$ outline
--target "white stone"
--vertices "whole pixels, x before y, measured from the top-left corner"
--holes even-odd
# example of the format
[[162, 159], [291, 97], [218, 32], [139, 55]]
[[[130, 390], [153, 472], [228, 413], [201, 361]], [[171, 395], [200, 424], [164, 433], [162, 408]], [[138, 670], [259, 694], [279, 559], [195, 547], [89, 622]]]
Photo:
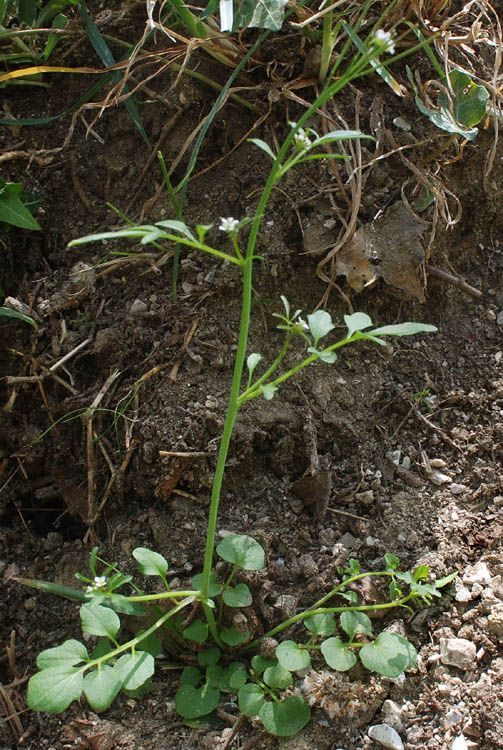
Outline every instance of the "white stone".
[[146, 311], [147, 309], [147, 304], [141, 300], [139, 299], [135, 299], [131, 305], [130, 308], [130, 313], [133, 314], [140, 314]]
[[385, 722], [397, 731], [401, 731], [403, 728], [403, 710], [393, 701], [388, 699], [384, 701], [382, 708], [382, 715]]
[[474, 667], [476, 659], [476, 647], [474, 643], [466, 639], [460, 638], [440, 638], [441, 661], [444, 665], [453, 666], [463, 670], [467, 670]]
[[465, 485], [456, 483], [452, 483], [449, 488], [451, 493], [454, 495], [460, 495], [465, 493], [469, 490], [468, 489]]
[[464, 735], [461, 734], [454, 740], [451, 746], [451, 750], [469, 750], [469, 747], [464, 736]]
[[380, 724], [369, 727], [368, 736], [389, 750], [403, 750], [404, 746], [399, 734], [389, 724]]
[[463, 574], [462, 580], [466, 584], [477, 584], [486, 585], [491, 582], [491, 575], [485, 562], [477, 562], [477, 563], [467, 568]]
[[434, 484], [438, 486], [451, 482], [451, 477], [437, 470], [432, 470], [428, 475], [428, 479]]

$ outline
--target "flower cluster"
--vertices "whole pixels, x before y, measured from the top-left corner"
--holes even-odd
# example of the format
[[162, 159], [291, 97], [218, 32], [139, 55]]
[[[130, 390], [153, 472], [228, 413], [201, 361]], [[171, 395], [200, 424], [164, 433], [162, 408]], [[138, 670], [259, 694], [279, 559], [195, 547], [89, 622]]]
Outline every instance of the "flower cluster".
[[230, 233], [234, 232], [237, 228], [239, 224], [239, 220], [235, 219], [231, 217], [221, 218], [220, 221], [219, 230], [225, 232]]
[[[297, 150], [309, 149], [312, 144], [311, 140], [308, 134], [305, 129], [301, 127], [296, 132], [294, 136], [294, 143]], [[293, 128], [297, 127], [295, 122], [289, 122], [290, 126]]]
[[379, 28], [372, 39], [372, 43], [376, 54], [387, 53], [392, 55], [395, 52], [395, 48], [391, 33], [385, 31]]
[[100, 591], [106, 588], [107, 580], [106, 576], [95, 576], [92, 584], [86, 588], [86, 593], [97, 592], [95, 591]]

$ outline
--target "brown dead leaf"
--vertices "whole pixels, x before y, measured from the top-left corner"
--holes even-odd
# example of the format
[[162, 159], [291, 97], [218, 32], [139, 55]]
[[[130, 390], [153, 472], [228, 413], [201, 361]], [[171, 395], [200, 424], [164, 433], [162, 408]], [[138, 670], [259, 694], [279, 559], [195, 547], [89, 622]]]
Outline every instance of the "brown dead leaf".
[[425, 302], [425, 295], [418, 276], [418, 269], [424, 258], [424, 252], [420, 239], [429, 224], [416, 216], [400, 201], [395, 204], [376, 220], [360, 228], [349, 242], [337, 253], [336, 268], [337, 275], [346, 275], [348, 284], [358, 292], [381, 276], [387, 284], [398, 288], [421, 302]]

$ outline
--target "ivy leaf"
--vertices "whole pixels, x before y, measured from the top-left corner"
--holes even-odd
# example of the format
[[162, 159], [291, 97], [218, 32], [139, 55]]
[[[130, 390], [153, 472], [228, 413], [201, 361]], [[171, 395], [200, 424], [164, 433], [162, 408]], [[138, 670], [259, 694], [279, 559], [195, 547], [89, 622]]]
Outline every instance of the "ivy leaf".
[[227, 562], [231, 563], [245, 570], [258, 570], [263, 569], [265, 561], [265, 554], [263, 549], [259, 543], [251, 537], [247, 535], [236, 535], [232, 534], [224, 538], [217, 548], [217, 552], [220, 557]]
[[50, 713], [62, 713], [75, 700], [79, 699], [82, 693], [83, 685], [83, 673], [82, 668], [77, 668], [68, 665], [64, 666], [48, 668], [36, 673], [29, 679], [27, 698], [28, 704], [32, 710]]
[[325, 640], [321, 645], [321, 651], [328, 665], [338, 671], [347, 671], [357, 662], [357, 658], [353, 652], [346, 647], [340, 638], [335, 637]]
[[142, 652], [128, 653], [120, 657], [115, 666], [114, 669], [121, 682], [123, 687], [129, 690], [135, 690], [145, 683], [154, 673], [155, 669], [154, 659], [150, 653], [143, 651]]
[[240, 4], [234, 19], [234, 28], [261, 28], [279, 31], [282, 27], [284, 16], [284, 7], [289, 0], [241, 0]]
[[[220, 592], [222, 587], [218, 581], [215, 573], [211, 572], [209, 579], [209, 584], [208, 593], [209, 597], [214, 597], [221, 593]], [[203, 577], [202, 573], [200, 573], [195, 575], [192, 579], [192, 584], [195, 590], [199, 590], [201, 589]]]
[[276, 736], [285, 737], [295, 735], [309, 722], [311, 715], [311, 711], [309, 706], [301, 696], [291, 696], [284, 701], [279, 703], [273, 702], [265, 702], [259, 712], [259, 717], [267, 732]]
[[176, 693], [175, 698], [175, 704], [177, 712], [185, 719], [193, 719], [205, 716], [213, 711], [218, 705], [220, 698], [220, 691], [206, 683], [199, 688], [196, 688], [189, 684], [183, 684]]
[[164, 578], [168, 570], [168, 563], [162, 555], [147, 548], [138, 547], [134, 549], [132, 553], [134, 558], [137, 560], [140, 573], [146, 576], [160, 576]]
[[99, 712], [106, 710], [111, 704], [121, 689], [122, 683], [120, 678], [115, 668], [105, 664], [96, 670], [92, 671], [85, 676], [83, 683], [83, 689], [90, 706], [94, 711]]
[[197, 667], [193, 666], [188, 666], [184, 668], [180, 677], [180, 684], [182, 685], [186, 684], [195, 687], [198, 685], [202, 678], [202, 673]]
[[310, 666], [311, 660], [310, 655], [308, 650], [304, 648], [300, 648], [300, 645], [290, 640], [286, 640], [278, 645], [276, 649], [276, 656], [280, 665], [286, 669], [292, 671], [296, 671], [304, 669]]
[[257, 716], [265, 701], [264, 695], [261, 689], [258, 685], [251, 683], [247, 683], [238, 690], [238, 702], [240, 711], [246, 716], [251, 718]]
[[221, 653], [220, 649], [216, 646], [214, 646], [201, 651], [198, 655], [197, 659], [199, 664], [204, 667], [217, 664], [220, 659]]
[[80, 610], [80, 615], [83, 631], [92, 635], [103, 636], [110, 638], [114, 638], [120, 627], [120, 620], [118, 616], [112, 609], [91, 602], [82, 606]]
[[403, 637], [395, 633], [381, 632], [373, 643], [365, 644], [360, 651], [360, 658], [364, 666], [368, 669], [376, 672], [386, 677], [392, 678], [396, 677], [406, 670], [414, 666], [417, 658], [417, 653], [414, 647]]
[[259, 654], [258, 654], [251, 658], [251, 666], [255, 675], [259, 678], [268, 667], [277, 665], [277, 660], [273, 660], [263, 657]]
[[239, 583], [233, 588], [228, 588], [223, 591], [223, 599], [226, 605], [232, 607], [246, 607], [251, 605], [253, 600], [251, 592], [248, 586], [243, 583]]
[[243, 631], [239, 631], [233, 626], [228, 628], [223, 626], [220, 633], [220, 636], [223, 642], [232, 647], [235, 647], [243, 643], [247, 642], [250, 638], [250, 632], [247, 630]]

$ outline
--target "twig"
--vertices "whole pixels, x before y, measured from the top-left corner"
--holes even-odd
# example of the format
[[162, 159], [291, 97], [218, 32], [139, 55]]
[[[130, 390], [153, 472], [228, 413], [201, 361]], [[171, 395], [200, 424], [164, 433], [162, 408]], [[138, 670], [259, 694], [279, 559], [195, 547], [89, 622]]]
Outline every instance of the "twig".
[[89, 344], [91, 342], [91, 338], [87, 338], [65, 355], [57, 362], [48, 369], [51, 374], [53, 372], [65, 363], [71, 358], [79, 351]]
[[427, 264], [426, 270], [429, 275], [434, 276], [445, 282], [457, 287], [462, 291], [476, 298], [482, 297], [482, 292], [469, 284], [465, 279], [460, 276], [456, 276], [445, 271], [445, 270]]
[[210, 452], [206, 451], [189, 451], [185, 452], [175, 451], [166, 451], [160, 450], [159, 453], [160, 456], [186, 457], [204, 457], [214, 455]]
[[[245, 714], [240, 714], [238, 718], [234, 721], [232, 730], [223, 745], [221, 750], [227, 750], [243, 724], [246, 719]], [[226, 716], [227, 719], [227, 713]]]
[[463, 452], [461, 448], [439, 427], [434, 424], [417, 409], [417, 407], [413, 407], [413, 412], [420, 422], [421, 422], [431, 430], [437, 434], [452, 447], [459, 452]]
[[327, 511], [332, 513], [341, 515], [352, 518], [356, 520], [361, 520], [366, 522], [370, 519], [349, 512], [343, 511], [329, 507], [328, 506]]

